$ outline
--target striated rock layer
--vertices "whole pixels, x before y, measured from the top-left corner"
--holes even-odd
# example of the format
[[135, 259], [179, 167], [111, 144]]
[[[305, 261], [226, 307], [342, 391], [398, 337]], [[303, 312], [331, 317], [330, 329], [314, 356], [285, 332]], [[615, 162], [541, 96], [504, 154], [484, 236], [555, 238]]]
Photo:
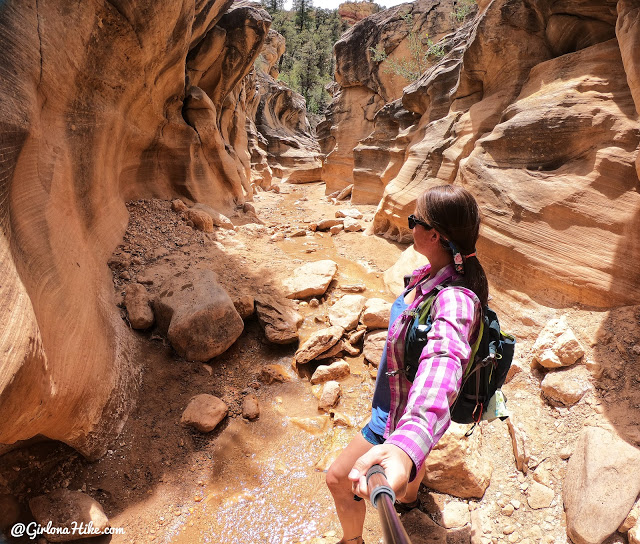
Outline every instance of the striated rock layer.
[[[484, 226], [478, 248], [484, 265], [492, 275], [544, 302], [563, 305], [576, 303], [604, 307], [636, 303], [640, 295], [640, 211], [638, 146], [640, 142], [640, 62], [634, 53], [640, 43], [640, 4], [631, 0], [513, 2], [509, 0], [479, 1], [479, 12], [444, 41], [447, 54], [404, 90], [401, 100], [391, 101], [379, 110], [367, 136], [360, 136], [351, 157], [355, 165], [353, 196], [384, 190], [374, 221], [374, 231], [399, 239], [407, 239], [406, 216], [413, 212], [416, 196], [429, 187], [445, 183], [460, 183], [476, 196], [484, 214]], [[366, 51], [364, 47], [337, 60], [338, 67]], [[339, 119], [334, 132], [344, 130]], [[353, 79], [360, 80], [354, 68]]]
[[[426, 33], [435, 42], [454, 29], [454, 22], [451, 16], [455, 4], [454, 0], [418, 0], [367, 17], [349, 29], [334, 46], [336, 62], [335, 77], [337, 84], [332, 90], [333, 99], [326, 119], [317, 128], [322, 150], [326, 155], [322, 176], [330, 193], [356, 182], [353, 190], [352, 201], [356, 203], [378, 203], [384, 187], [379, 180], [373, 179], [369, 172], [377, 170], [378, 160], [373, 164], [369, 164], [370, 153], [355, 165], [353, 149], [374, 130], [374, 117], [386, 104], [402, 96], [403, 88], [409, 81], [391, 70], [391, 62], [411, 58], [409, 41], [412, 35], [424, 41]], [[374, 49], [384, 50], [387, 59], [381, 61], [375, 61]], [[392, 148], [396, 145], [392, 140], [387, 147]]]
[[266, 12], [247, 3], [217, 0], [170, 3], [147, 0], [80, 2], [60, 8], [59, 2], [27, 0], [4, 2], [0, 7], [0, 40], [4, 54], [0, 63], [0, 223], [3, 229], [0, 238], [0, 411], [3, 415], [0, 443], [8, 444], [40, 434], [66, 442], [91, 458], [99, 456], [123, 425], [134, 399], [136, 374], [130, 333], [116, 314], [107, 260], [125, 232], [127, 220], [126, 200], [154, 197], [200, 201], [227, 214], [251, 196], [250, 163], [246, 133], [247, 91], [244, 80], [261, 48], [271, 22]]

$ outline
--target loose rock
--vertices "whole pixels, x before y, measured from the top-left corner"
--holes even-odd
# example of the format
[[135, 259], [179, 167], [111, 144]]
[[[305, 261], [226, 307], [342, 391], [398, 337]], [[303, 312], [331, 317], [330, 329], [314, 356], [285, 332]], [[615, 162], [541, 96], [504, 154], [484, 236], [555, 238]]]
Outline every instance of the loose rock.
[[255, 394], [249, 393], [244, 397], [242, 407], [242, 417], [249, 420], [254, 420], [259, 418], [260, 412], [259, 403]]
[[256, 309], [259, 323], [263, 327], [267, 340], [273, 343], [280, 344], [288, 344], [298, 341], [298, 328], [303, 320], [302, 316], [291, 307], [285, 304], [277, 302], [274, 298], [266, 295], [260, 295], [256, 300]]
[[185, 212], [185, 217], [190, 221], [191, 221], [196, 229], [205, 232], [213, 232], [213, 226], [214, 226], [212, 217], [209, 214], [202, 210], [196, 209], [190, 209]]
[[326, 219], [321, 221], [317, 224], [316, 231], [327, 231], [331, 228], [338, 225], [342, 225], [344, 221], [343, 219]]
[[343, 360], [339, 360], [329, 365], [319, 365], [315, 372], [313, 374], [310, 381], [313, 384], [323, 383], [332, 380], [338, 380], [346, 377], [350, 375], [350, 368], [348, 363]]
[[285, 280], [284, 284], [287, 294], [287, 298], [305, 298], [324, 294], [337, 273], [338, 267], [334, 261], [328, 260], [324, 260], [308, 263], [294, 270], [292, 277]]
[[369, 330], [376, 329], [387, 329], [389, 325], [391, 307], [391, 303], [379, 298], [371, 298], [366, 301], [364, 309], [361, 315], [361, 321]]
[[190, 210], [198, 210], [202, 211], [206, 213], [210, 216], [214, 226], [230, 230], [235, 230], [235, 227], [229, 218], [218, 212], [209, 206], [201, 203], [196, 203]]
[[276, 382], [282, 383], [290, 381], [291, 377], [285, 368], [281, 365], [273, 364], [275, 365], [265, 365], [261, 370], [259, 375], [259, 379], [262, 383], [269, 384]]
[[429, 487], [438, 491], [462, 498], [481, 498], [490, 483], [492, 471], [492, 465], [479, 453], [479, 433], [475, 433], [468, 437], [464, 435], [469, 427], [452, 423], [449, 429], [432, 450], [425, 462], [426, 472], [423, 482]]
[[577, 367], [548, 372], [541, 384], [542, 394], [552, 403], [570, 406], [578, 402], [591, 388], [588, 371], [582, 367]]
[[365, 359], [371, 363], [376, 368], [377, 368], [381, 360], [387, 336], [387, 329], [377, 330], [366, 333], [364, 343], [363, 351]]
[[340, 384], [336, 381], [327, 381], [323, 387], [318, 406], [319, 409], [328, 412], [332, 408], [336, 406], [340, 398], [341, 390]]
[[182, 415], [181, 423], [186, 426], [190, 426], [201, 432], [207, 433], [213, 430], [226, 416], [228, 412], [228, 406], [219, 398], [209, 394], [201, 394], [192, 398]]
[[148, 329], [154, 322], [154, 315], [150, 305], [150, 298], [145, 286], [139, 283], [134, 283], [127, 286], [124, 302], [127, 312], [129, 321], [133, 329]]
[[337, 210], [335, 214], [336, 218], [342, 218], [361, 219], [363, 218], [363, 214], [355, 208], [345, 208]]
[[533, 355], [533, 361], [547, 368], [555, 368], [572, 365], [584, 356], [584, 350], [567, 324], [566, 317], [563, 316], [559, 319], [550, 320], [541, 332], [536, 341], [532, 349]]
[[534, 509], [540, 509], [549, 507], [555, 495], [553, 489], [550, 488], [538, 482], [534, 482], [528, 490], [528, 494], [527, 501], [530, 507]]
[[180, 213], [185, 212], [188, 210], [188, 206], [180, 199], [173, 199], [171, 203], [171, 209], [176, 212]]
[[60, 488], [46, 495], [42, 495], [29, 500], [29, 506], [34, 517], [40, 526], [44, 527], [51, 523], [52, 527], [66, 529], [68, 534], [47, 533], [46, 539], [51, 542], [61, 542], [69, 540], [71, 535], [73, 540], [95, 536], [95, 534], [81, 534], [73, 529], [81, 524], [85, 526], [92, 525], [94, 529], [100, 533], [109, 527], [109, 521], [100, 504], [86, 493]]
[[248, 318], [252, 316], [255, 310], [254, 304], [254, 300], [253, 296], [249, 295], [243, 295], [239, 297], [234, 299], [233, 302], [235, 308], [238, 313], [243, 320]]
[[362, 230], [362, 226], [360, 222], [358, 220], [348, 217], [349, 218], [345, 218], [344, 222], [343, 227], [346, 232], [358, 232]]
[[334, 326], [317, 331], [310, 336], [295, 353], [295, 359], [297, 364], [304, 364], [316, 358], [334, 346], [340, 339], [344, 331], [341, 327]]
[[362, 295], [352, 294], [354, 295], [345, 295], [338, 300], [329, 310], [329, 317], [331, 325], [341, 327], [347, 331], [355, 328], [357, 325], [366, 300]]
[[464, 502], [453, 501], [446, 504], [442, 514], [442, 520], [444, 527], [449, 529], [462, 527], [470, 522], [470, 513], [468, 504]]

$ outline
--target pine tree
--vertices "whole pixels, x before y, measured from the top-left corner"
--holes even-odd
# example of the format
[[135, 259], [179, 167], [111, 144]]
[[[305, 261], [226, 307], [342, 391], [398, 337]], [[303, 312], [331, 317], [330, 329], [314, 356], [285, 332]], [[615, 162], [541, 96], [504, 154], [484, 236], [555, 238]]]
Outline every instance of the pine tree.
[[296, 25], [299, 31], [301, 32], [309, 26], [312, 12], [313, 10], [313, 0], [293, 0], [293, 10], [296, 16]]

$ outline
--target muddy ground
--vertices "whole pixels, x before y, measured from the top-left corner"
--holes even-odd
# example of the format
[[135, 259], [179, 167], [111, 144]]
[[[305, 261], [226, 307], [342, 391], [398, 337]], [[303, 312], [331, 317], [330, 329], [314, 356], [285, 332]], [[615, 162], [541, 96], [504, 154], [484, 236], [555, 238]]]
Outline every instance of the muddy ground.
[[[255, 317], [247, 318], [243, 335], [228, 351], [205, 364], [186, 361], [177, 356], [163, 338], [154, 332], [132, 332], [134, 355], [141, 369], [139, 400], [122, 433], [104, 458], [90, 463], [65, 445], [44, 441], [28, 444], [0, 459], [0, 494], [8, 494], [18, 501], [23, 522], [29, 520], [27, 499], [59, 487], [85, 491], [103, 505], [113, 527], [121, 527], [125, 534], [84, 540], [88, 543], [334, 543], [340, 536], [339, 525], [320, 469], [366, 420], [375, 372], [361, 357], [348, 358], [353, 375], [343, 383], [343, 398], [339, 407], [350, 427], [336, 427], [331, 419], [317, 410], [317, 400], [308, 381], [309, 371], [297, 372], [290, 366], [295, 347], [268, 344]], [[496, 422], [481, 425], [482, 454], [494, 465], [491, 485], [481, 500], [463, 501], [481, 512], [484, 533], [495, 542], [567, 542], [561, 492], [568, 456], [586, 424], [612, 428], [632, 444], [640, 444], [640, 362], [640, 306], [604, 312], [586, 308], [549, 308], [505, 286], [494, 285], [492, 306], [499, 310], [503, 327], [519, 336], [516, 360], [522, 370], [504, 387], [515, 423], [523, 429], [532, 458], [532, 469], [526, 476], [517, 470], [506, 423]], [[381, 274], [395, 262], [405, 246], [363, 232], [294, 236], [349, 203], [334, 206], [324, 196], [324, 184], [282, 185], [282, 193], [261, 192], [254, 202], [258, 219], [244, 215], [233, 218], [237, 231], [218, 229], [212, 235], [193, 230], [164, 200], [130, 202], [131, 221], [125, 239], [111, 260], [114, 282], [114, 304], [120, 303], [123, 290], [129, 282], [144, 279], [153, 293], [164, 274], [200, 265], [215, 270], [232, 297], [267, 292], [281, 297], [281, 281], [297, 266], [309, 260], [333, 259], [339, 264], [339, 275], [319, 307], [298, 306], [305, 319], [300, 333], [303, 337], [321, 326], [329, 304], [342, 294], [339, 286], [365, 282], [367, 297], [395, 298], [385, 288]], [[552, 407], [540, 394], [541, 370], [531, 367], [531, 346], [546, 321], [564, 314], [588, 353], [581, 365], [588, 365], [594, 388], [572, 408]], [[229, 416], [216, 431], [205, 435], [180, 426], [180, 417], [190, 398], [202, 392], [217, 395], [229, 405]], [[556, 492], [551, 507], [537, 510], [528, 507], [527, 492], [537, 473]], [[444, 504], [461, 500], [423, 488], [421, 494], [428, 516], [441, 524]], [[242, 399], [249, 390], [257, 395], [262, 410], [259, 420], [250, 423], [241, 417]], [[278, 363], [287, 369], [289, 382], [267, 384], [258, 379], [261, 367]], [[364, 536], [367, 542], [382, 542], [377, 513], [369, 512]], [[448, 542], [469, 542], [471, 528], [449, 532]], [[507, 516], [502, 505], [512, 500], [521, 506]], [[433, 541], [426, 530], [414, 538], [414, 543]], [[372, 206], [358, 206], [367, 221], [374, 213]], [[286, 234], [285, 240], [271, 241], [278, 232]], [[624, 535], [617, 535], [615, 542], [626, 542]]]

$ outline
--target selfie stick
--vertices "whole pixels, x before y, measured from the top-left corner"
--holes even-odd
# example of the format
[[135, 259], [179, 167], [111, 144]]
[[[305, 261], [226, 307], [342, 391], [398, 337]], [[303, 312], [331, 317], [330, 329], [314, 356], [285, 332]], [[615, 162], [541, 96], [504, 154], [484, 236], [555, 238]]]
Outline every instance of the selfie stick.
[[367, 472], [366, 478], [370, 500], [374, 507], [378, 510], [382, 526], [384, 540], [385, 544], [412, 544], [402, 524], [394, 507], [395, 498], [395, 494], [389, 485], [383, 469], [380, 465], [373, 465]]

